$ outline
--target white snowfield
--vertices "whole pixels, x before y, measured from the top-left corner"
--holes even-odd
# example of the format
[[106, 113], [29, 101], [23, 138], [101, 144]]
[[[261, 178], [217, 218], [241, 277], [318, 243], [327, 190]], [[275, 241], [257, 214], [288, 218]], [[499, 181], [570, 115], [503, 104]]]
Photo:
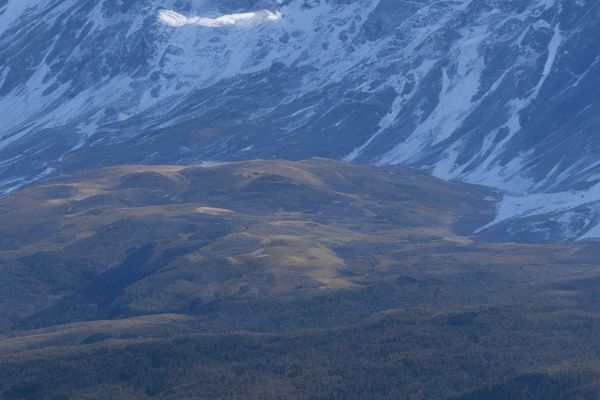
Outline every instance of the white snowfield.
[[159, 21], [165, 25], [176, 27], [180, 27], [188, 25], [192, 25], [215, 28], [216, 27], [225, 27], [229, 26], [242, 27], [251, 27], [265, 23], [280, 20], [282, 15], [278, 12], [274, 12], [269, 10], [261, 10], [253, 12], [229, 14], [220, 16], [215, 18], [199, 17], [187, 17], [175, 11], [160, 9], [158, 15]]

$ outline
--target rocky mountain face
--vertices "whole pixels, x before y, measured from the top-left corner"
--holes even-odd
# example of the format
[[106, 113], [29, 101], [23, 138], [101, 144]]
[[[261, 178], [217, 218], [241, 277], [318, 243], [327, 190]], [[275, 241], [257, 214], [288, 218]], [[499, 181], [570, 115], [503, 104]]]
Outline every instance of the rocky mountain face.
[[422, 168], [439, 178], [489, 185], [505, 192], [495, 220], [478, 231], [484, 238], [544, 241], [600, 236], [600, 142], [596, 134], [600, 103], [599, 65], [600, 3], [592, 0], [272, 0], [158, 0], [0, 0], [0, 179], [2, 191], [9, 192], [43, 176], [89, 167], [134, 162], [183, 164], [204, 161], [267, 158], [301, 159], [316, 156], [380, 165], [401, 164]]

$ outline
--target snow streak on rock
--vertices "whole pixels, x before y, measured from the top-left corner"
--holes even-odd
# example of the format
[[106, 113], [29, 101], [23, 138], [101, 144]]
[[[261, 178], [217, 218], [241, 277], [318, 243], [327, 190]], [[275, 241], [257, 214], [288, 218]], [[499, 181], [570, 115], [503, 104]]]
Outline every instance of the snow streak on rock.
[[180, 27], [188, 25], [194, 25], [214, 28], [231, 26], [242, 27], [251, 27], [265, 23], [279, 20], [282, 14], [266, 10], [262, 10], [253, 12], [241, 13], [225, 15], [213, 18], [201, 17], [187, 17], [172, 10], [160, 10], [158, 16], [159, 19], [163, 24], [175, 27]]

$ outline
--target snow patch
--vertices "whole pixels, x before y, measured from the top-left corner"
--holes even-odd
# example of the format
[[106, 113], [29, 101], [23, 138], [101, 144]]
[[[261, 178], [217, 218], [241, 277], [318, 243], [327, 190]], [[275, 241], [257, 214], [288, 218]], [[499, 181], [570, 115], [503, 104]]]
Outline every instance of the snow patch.
[[534, 193], [521, 196], [505, 196], [499, 204], [498, 212], [496, 218], [490, 223], [478, 229], [478, 233], [494, 225], [506, 220], [517, 217], [525, 217], [553, 213], [559, 211], [566, 211], [596, 201], [600, 196], [600, 183], [585, 191], [571, 191], [548, 193]]
[[229, 14], [214, 18], [200, 17], [187, 17], [172, 10], [160, 10], [158, 14], [159, 21], [165, 25], [176, 27], [182, 27], [188, 25], [193, 25], [213, 28], [220, 27], [234, 26], [239, 27], [250, 27], [269, 22], [277, 21], [281, 19], [281, 13], [268, 10], [263, 10], [245, 13]]

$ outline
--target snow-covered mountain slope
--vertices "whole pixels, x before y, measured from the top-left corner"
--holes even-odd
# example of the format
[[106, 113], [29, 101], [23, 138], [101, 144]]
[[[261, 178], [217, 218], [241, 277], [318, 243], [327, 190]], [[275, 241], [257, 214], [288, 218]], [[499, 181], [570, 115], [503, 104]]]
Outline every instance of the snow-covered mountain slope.
[[506, 192], [495, 223], [481, 229], [481, 236], [535, 240], [573, 239], [600, 236], [600, 137], [597, 133], [600, 113], [600, 4], [595, 0], [167, 0], [0, 0], [0, 178], [2, 191], [12, 190], [42, 176], [76, 168], [126, 162], [183, 163], [223, 159], [328, 157], [375, 164], [405, 164], [427, 169], [435, 176], [494, 186]]

